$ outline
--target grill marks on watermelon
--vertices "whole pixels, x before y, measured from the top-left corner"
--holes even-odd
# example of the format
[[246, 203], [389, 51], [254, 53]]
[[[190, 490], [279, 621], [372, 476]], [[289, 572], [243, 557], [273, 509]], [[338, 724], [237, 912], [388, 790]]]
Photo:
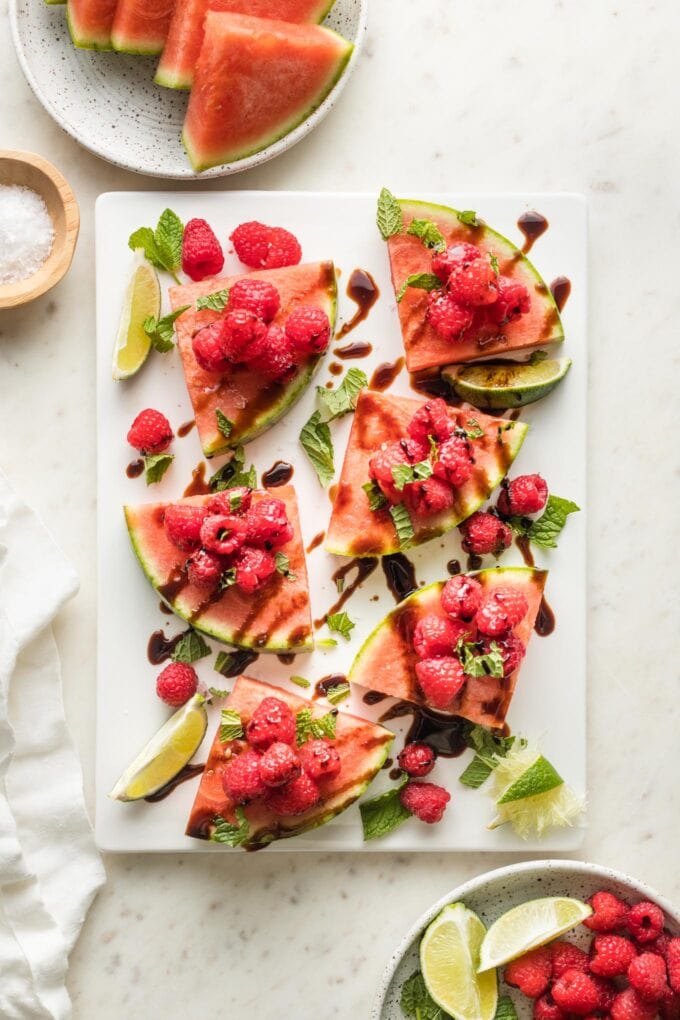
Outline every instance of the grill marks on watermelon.
[[[382, 556], [398, 551], [400, 546], [389, 510], [371, 511], [362, 485], [369, 481], [368, 462], [382, 443], [401, 440], [407, 433], [407, 427], [413, 415], [423, 401], [364, 390], [359, 397], [341, 473], [325, 545], [328, 552], [351, 556]], [[412, 515], [415, 536], [412, 544], [418, 545], [454, 528], [482, 505], [501, 481], [518, 452], [527, 431], [525, 424], [487, 416], [472, 408], [470, 414], [484, 431], [485, 437], [474, 441], [475, 470], [469, 481], [455, 491], [455, 505], [449, 510], [433, 516]]]
[[152, 55], [162, 53], [176, 0], [118, 0], [111, 32], [111, 41], [114, 49], [121, 52]]
[[[347, 713], [339, 712], [336, 717], [336, 747], [343, 764], [337, 778], [321, 781], [323, 800], [317, 807], [297, 817], [278, 817], [273, 815], [261, 801], [244, 808], [250, 831], [250, 839], [245, 848], [256, 849], [276, 839], [291, 837], [324, 824], [348, 807], [361, 795], [383, 765], [395, 735], [383, 727]], [[235, 742], [221, 743], [218, 730], [212, 744], [186, 829], [187, 835], [208, 841], [214, 828], [213, 819], [217, 815], [234, 822], [234, 806], [224, 792], [222, 785], [222, 773]], [[286, 702], [294, 713], [309, 707], [316, 718], [327, 710], [290, 692], [246, 676], [239, 676], [228, 699], [227, 707], [238, 712], [245, 726], [264, 697], [275, 697]]]
[[111, 40], [111, 31], [117, 6], [119, 0], [67, 0], [67, 22], [72, 41], [76, 47], [81, 48], [100, 50], [108, 50], [112, 49]]

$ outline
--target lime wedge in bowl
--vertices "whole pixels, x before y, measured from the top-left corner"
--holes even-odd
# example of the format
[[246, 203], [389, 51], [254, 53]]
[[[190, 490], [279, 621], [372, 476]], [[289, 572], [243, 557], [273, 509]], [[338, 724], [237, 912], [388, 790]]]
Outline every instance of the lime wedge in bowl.
[[427, 928], [420, 944], [420, 957], [421, 969], [427, 990], [438, 1007], [455, 1020], [494, 1020], [497, 1004], [497, 978], [494, 970], [478, 974], [480, 947], [487, 931], [477, 915], [462, 903], [454, 903], [446, 906]]
[[442, 370], [442, 376], [460, 398], [481, 409], [503, 409], [521, 406], [535, 402], [548, 395], [568, 373], [572, 363], [570, 358], [550, 359], [532, 361], [507, 363], [491, 362], [447, 367]]
[[173, 779], [190, 760], [200, 746], [206, 731], [208, 721], [204, 698], [200, 694], [196, 694], [166, 721], [125, 771], [109, 794], [112, 799], [123, 801], [135, 801], [155, 793]]
[[112, 374], [115, 381], [129, 378], [137, 372], [148, 356], [151, 344], [150, 338], [144, 330], [144, 323], [149, 316], [159, 317], [161, 305], [161, 294], [159, 281], [156, 271], [146, 260], [142, 249], [136, 249], [124, 300], [113, 356]]
[[479, 968], [479, 973], [495, 973], [494, 968], [502, 966], [527, 952], [555, 939], [578, 925], [592, 913], [592, 908], [582, 901], [566, 897], [545, 897], [524, 902], [503, 914], [489, 929], [481, 944]]

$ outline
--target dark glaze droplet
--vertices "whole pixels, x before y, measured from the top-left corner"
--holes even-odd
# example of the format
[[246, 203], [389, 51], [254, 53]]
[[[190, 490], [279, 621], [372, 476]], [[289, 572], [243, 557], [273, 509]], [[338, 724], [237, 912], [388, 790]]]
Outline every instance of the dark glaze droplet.
[[512, 410], [508, 417], [509, 420], [516, 421], [520, 418], [521, 412], [521, 407], [516, 409]]
[[385, 770], [389, 769], [393, 766], [394, 762], [394, 758], [389, 757], [384, 760], [385, 761], [381, 767], [381, 768]]
[[158, 665], [169, 659], [175, 648], [186, 634], [190, 633], [190, 628], [171, 638], [167, 638], [163, 630], [158, 630], [153, 632], [150, 637], [147, 646], [147, 658], [152, 665]]
[[294, 470], [293, 465], [287, 462], [281, 460], [277, 460], [270, 469], [264, 472], [261, 477], [263, 487], [268, 488], [281, 486], [287, 484], [293, 476]]
[[206, 494], [210, 492], [210, 488], [206, 478], [206, 463], [202, 461], [192, 470], [192, 480], [184, 491], [183, 496], [188, 497], [198, 495]]
[[458, 757], [466, 748], [464, 737], [467, 727], [466, 721], [460, 717], [442, 714], [431, 709], [405, 701], [398, 701], [380, 717], [380, 722], [384, 722], [407, 715], [413, 715], [413, 720], [404, 739], [404, 745], [415, 741], [427, 744], [441, 757]]
[[515, 540], [516, 545], [520, 551], [523, 560], [526, 566], [532, 568], [535, 566], [535, 562], [528, 537], [524, 536], [517, 536]]
[[296, 657], [295, 653], [278, 653], [277, 658], [281, 663], [285, 665], [289, 665], [294, 662]]
[[189, 434], [195, 426], [196, 423], [194, 419], [183, 424], [178, 428], [177, 433], [178, 437], [183, 438]]
[[126, 474], [128, 478], [133, 479], [139, 477], [144, 471], [144, 460], [140, 458], [129, 463], [126, 468]]
[[551, 293], [560, 312], [562, 311], [571, 293], [571, 282], [567, 277], [559, 276], [552, 281], [549, 288]]
[[355, 569], [356, 575], [350, 583], [345, 585], [338, 599], [321, 618], [314, 621], [314, 627], [318, 629], [325, 624], [328, 617], [340, 611], [347, 601], [368, 576], [375, 570], [378, 564], [378, 559], [373, 557], [354, 558], [336, 570], [332, 576], [333, 582], [344, 581], [349, 573]]
[[541, 214], [535, 211], [528, 211], [520, 216], [517, 222], [518, 227], [525, 238], [525, 242], [521, 249], [523, 254], [527, 254], [531, 249], [536, 240], [545, 233], [549, 226], [548, 220]]
[[404, 357], [399, 357], [394, 363], [386, 362], [378, 365], [373, 373], [369, 382], [369, 389], [376, 391], [384, 391], [391, 385], [404, 367]]
[[259, 653], [246, 649], [230, 653], [230, 666], [224, 667], [219, 671], [221, 675], [227, 678], [237, 677], [250, 665], [259, 658]]
[[380, 292], [378, 286], [369, 272], [363, 269], [357, 268], [352, 271], [348, 283], [346, 293], [357, 306], [357, 310], [351, 319], [343, 325], [337, 334], [338, 339], [344, 337], [356, 327], [360, 322], [365, 321], [371, 309], [378, 299]]
[[325, 537], [325, 531], [321, 531], [313, 538], [305, 550], [308, 555], [316, 548], [321, 545]]
[[363, 702], [368, 705], [374, 705], [380, 703], [389, 696], [382, 692], [370, 690], [363, 695]]
[[381, 565], [386, 579], [387, 585], [397, 604], [418, 589], [414, 564], [401, 552], [381, 557]]
[[315, 686], [315, 693], [317, 697], [326, 697], [331, 690], [347, 682], [347, 678], [345, 674], [330, 674], [317, 682]]
[[373, 347], [369, 342], [363, 341], [357, 341], [341, 347], [335, 348], [333, 353], [342, 360], [354, 360], [366, 357], [372, 353]]
[[145, 802], [153, 803], [161, 801], [166, 798], [180, 785], [203, 773], [205, 769], [205, 763], [199, 763], [195, 764], [187, 764], [178, 772], [176, 776], [155, 793], [144, 798]]
[[328, 367], [331, 375], [337, 376], [343, 373], [343, 366], [338, 362], [331, 362]]
[[395, 781], [399, 779], [402, 775], [402, 770], [397, 767], [391, 769], [389, 774], [389, 778]]
[[448, 403], [455, 407], [460, 402], [452, 392], [450, 386], [446, 382], [438, 373], [434, 374], [429, 371], [416, 373], [410, 373], [410, 387], [420, 395], [428, 397], [441, 397], [447, 400]]
[[534, 629], [537, 634], [542, 637], [546, 637], [553, 633], [556, 624], [555, 615], [553, 611], [543, 595], [534, 625]]
[[447, 570], [450, 575], [455, 576], [461, 572], [461, 565], [459, 560], [455, 559], [450, 559], [447, 564]]
[[411, 714], [416, 710], [416, 706], [412, 703], [407, 701], [397, 701], [394, 705], [390, 706], [379, 718], [380, 723], [385, 722]]
[[481, 568], [483, 562], [482, 557], [478, 555], [473, 553], [469, 553], [467, 557], [467, 571], [477, 570]]

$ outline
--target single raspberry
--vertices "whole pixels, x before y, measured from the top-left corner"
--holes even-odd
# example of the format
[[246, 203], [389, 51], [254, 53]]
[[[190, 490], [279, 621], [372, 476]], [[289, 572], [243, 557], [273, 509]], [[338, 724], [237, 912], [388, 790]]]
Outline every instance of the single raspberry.
[[255, 221], [250, 221], [237, 226], [230, 236], [235, 251], [240, 261], [252, 268], [261, 268], [270, 269], [299, 264], [302, 254], [300, 244], [292, 233], [280, 227], [271, 227]]
[[294, 532], [287, 515], [286, 504], [278, 498], [266, 496], [253, 504], [245, 516], [247, 540], [250, 544], [270, 550], [275, 550], [280, 548], [292, 539]]
[[285, 324], [285, 332], [292, 344], [294, 350], [299, 357], [306, 357], [323, 353], [327, 348], [330, 341], [331, 328], [327, 314], [320, 307], [303, 305], [296, 308], [289, 316]]
[[538, 474], [520, 476], [503, 486], [497, 502], [498, 511], [504, 516], [527, 515], [535, 513], [543, 509], [546, 503], [548, 495], [548, 487], [543, 478]]
[[434, 768], [436, 757], [434, 750], [427, 744], [415, 742], [411, 742], [404, 747], [398, 756], [398, 764], [400, 769], [412, 777], [422, 778], [428, 775]]
[[655, 953], [662, 956], [666, 961], [668, 949], [673, 938], [664, 930], [658, 938], [645, 946], [645, 951]]
[[450, 485], [439, 478], [432, 476], [424, 480], [408, 483], [403, 490], [404, 503], [413, 514], [420, 516], [431, 516], [445, 511], [451, 508], [455, 501], [454, 492]]
[[198, 684], [198, 677], [193, 667], [185, 663], [171, 662], [162, 671], [157, 678], [156, 687], [156, 693], [166, 704], [172, 707], [179, 707], [186, 703], [196, 692]]
[[512, 533], [509, 527], [491, 512], [478, 511], [473, 514], [461, 525], [460, 529], [463, 535], [463, 548], [470, 553], [480, 555], [491, 553], [497, 556], [511, 544]]
[[480, 306], [493, 304], [498, 298], [498, 280], [489, 258], [485, 256], [476, 259], [468, 263], [459, 263], [454, 266], [448, 280], [448, 289], [451, 296], [462, 305]]
[[266, 794], [267, 789], [261, 774], [262, 755], [256, 750], [248, 749], [232, 757], [227, 764], [222, 774], [222, 784], [225, 794], [236, 804], [245, 804], [258, 799]]
[[441, 289], [430, 291], [427, 297], [427, 318], [430, 324], [437, 334], [447, 341], [452, 342], [459, 340], [473, 323], [473, 313], [471, 309], [458, 301], [449, 293]]
[[656, 1005], [645, 1002], [633, 988], [628, 988], [617, 995], [610, 1009], [611, 1020], [655, 1020], [657, 1013]]
[[298, 777], [283, 787], [269, 792], [266, 802], [269, 809], [276, 815], [287, 815], [296, 816], [302, 814], [316, 806], [320, 799], [320, 790], [316, 782], [306, 772], [302, 772]]
[[[668, 943], [665, 956], [668, 973], [669, 983], [673, 991], [680, 995], [680, 938], [672, 938]], [[651, 944], [656, 946], [656, 943]]]
[[623, 927], [626, 921], [628, 910], [628, 905], [613, 894], [606, 891], [598, 891], [587, 902], [593, 908], [593, 913], [583, 921], [584, 925], [593, 931], [604, 933], [611, 933]]
[[507, 586], [499, 586], [492, 590], [484, 599], [475, 619], [479, 632], [487, 637], [498, 637], [506, 634], [525, 617], [528, 611], [528, 603], [526, 597], [518, 589]]
[[140, 412], [134, 420], [127, 434], [127, 442], [142, 454], [157, 454], [166, 450], [174, 438], [174, 434], [167, 418], [159, 411], [149, 408]]
[[269, 325], [263, 344], [255, 354], [252, 350], [247, 362], [253, 371], [259, 373], [272, 382], [282, 384], [290, 380], [296, 371], [296, 359], [292, 344], [283, 330], [278, 325]]
[[207, 516], [201, 526], [200, 536], [202, 545], [210, 551], [222, 556], [229, 556], [242, 547], [246, 539], [247, 526], [244, 518], [234, 515], [216, 515]]
[[431, 436], [437, 443], [444, 443], [454, 432], [456, 426], [446, 402], [441, 398], [437, 397], [429, 400], [419, 407], [408, 424], [407, 431], [410, 437], [420, 443], [426, 451], [429, 451], [429, 440]]
[[368, 471], [369, 477], [377, 482], [382, 492], [392, 504], [396, 504], [402, 500], [402, 490], [397, 489], [391, 468], [404, 464], [412, 464], [418, 462], [426, 454], [425, 449], [420, 443], [413, 440], [402, 440], [383, 444], [369, 460]]
[[251, 594], [268, 581], [276, 572], [276, 563], [274, 555], [268, 550], [246, 546], [241, 549], [236, 558], [234, 564], [236, 572], [236, 585], [247, 594]]
[[534, 1002], [533, 1015], [534, 1020], [567, 1020], [567, 1015], [554, 1001], [550, 993], [548, 991]]
[[554, 978], [559, 978], [566, 970], [577, 969], [587, 973], [589, 969], [589, 959], [587, 954], [572, 943], [561, 940], [551, 943], [552, 972]]
[[221, 321], [220, 341], [222, 354], [229, 362], [249, 364], [254, 353], [264, 344], [267, 333], [267, 326], [261, 319], [252, 312], [244, 308], [236, 308], [228, 311]]
[[475, 245], [464, 242], [448, 246], [444, 251], [433, 254], [432, 260], [432, 271], [446, 284], [454, 268], [460, 265], [468, 264], [482, 257], [482, 253]]
[[519, 637], [511, 632], [502, 637], [488, 638], [482, 641], [482, 652], [486, 654], [494, 650], [491, 646], [495, 644], [500, 651], [503, 661], [503, 676], [508, 677], [514, 673], [520, 665], [524, 657], [526, 650], [525, 646]]
[[229, 291], [228, 310], [243, 309], [251, 312], [266, 323], [270, 323], [276, 316], [281, 306], [280, 294], [274, 285], [267, 281], [260, 279], [246, 276], [236, 281]]
[[451, 798], [449, 792], [437, 784], [416, 782], [411, 781], [401, 789], [399, 796], [403, 806], [420, 820], [428, 824], [433, 824], [441, 821], [447, 805]]
[[285, 785], [299, 776], [301, 772], [301, 763], [298, 755], [289, 744], [281, 742], [274, 742], [263, 754], [260, 765], [262, 779], [267, 787], [275, 788]]
[[193, 337], [191, 341], [193, 354], [198, 364], [205, 372], [222, 373], [229, 367], [229, 361], [225, 355], [224, 348], [224, 320], [220, 319], [200, 329]]
[[482, 602], [483, 592], [481, 584], [475, 578], [460, 574], [447, 581], [441, 593], [441, 605], [445, 612], [455, 619], [466, 621], [472, 621]]
[[461, 639], [467, 643], [473, 643], [477, 642], [479, 637], [475, 621], [467, 622], [460, 620], [450, 619], [450, 623], [456, 636], [454, 647]]
[[420, 687], [427, 702], [435, 708], [442, 710], [449, 709], [467, 679], [460, 662], [457, 658], [452, 656], [421, 660], [415, 664], [415, 670]]
[[597, 989], [599, 997], [599, 1010], [609, 1010], [614, 1001], [619, 990], [614, 981], [595, 975], [591, 975], [591, 979], [594, 983]]
[[504, 975], [505, 982], [511, 986], [519, 988], [522, 993], [532, 999], [537, 999], [546, 992], [552, 975], [551, 948], [543, 946], [530, 951], [507, 964]]
[[261, 750], [265, 750], [275, 742], [281, 742], [295, 746], [296, 736], [296, 724], [295, 717], [287, 704], [278, 698], [272, 697], [266, 697], [260, 704], [254, 712], [246, 729], [246, 738], [252, 746]]
[[220, 556], [206, 549], [198, 549], [187, 562], [187, 573], [190, 584], [201, 588], [212, 589], [216, 587], [225, 568], [225, 562]]
[[325, 739], [313, 739], [305, 742], [300, 749], [300, 757], [304, 771], [316, 781], [333, 778], [340, 773], [342, 765], [341, 759], [335, 744]]
[[633, 960], [628, 968], [627, 975], [629, 983], [645, 1001], [657, 1003], [664, 998], [668, 991], [666, 964], [661, 956], [647, 952], [643, 952]]
[[578, 1016], [585, 1016], [598, 1008], [599, 1000], [599, 994], [596, 986], [590, 976], [575, 968], [565, 970], [561, 977], [553, 983], [551, 991], [552, 996], [557, 1005], [568, 1013], [572, 1013]]
[[452, 654], [458, 639], [458, 633], [453, 621], [447, 618], [433, 614], [427, 614], [417, 622], [413, 635], [413, 645], [417, 655], [420, 659], [435, 658], [441, 656], [447, 656]]
[[474, 461], [468, 441], [461, 437], [454, 435], [444, 442], [438, 449], [434, 466], [434, 474], [448, 482], [452, 486], [459, 487], [469, 480], [474, 470]]
[[517, 283], [501, 275], [497, 282], [497, 299], [487, 310], [489, 316], [495, 325], [502, 326], [529, 312], [531, 305], [531, 300], [528, 290], [521, 283]]
[[637, 954], [636, 948], [631, 941], [624, 937], [612, 934], [597, 934], [593, 941], [589, 966], [592, 973], [609, 978], [625, 974], [630, 964], [635, 958]]
[[646, 901], [642, 901], [629, 908], [626, 924], [634, 939], [640, 944], [646, 944], [655, 940], [662, 933], [664, 926], [664, 914], [656, 904]]
[[212, 229], [205, 219], [195, 218], [188, 221], [185, 227], [182, 242], [182, 269], [193, 281], [199, 281], [209, 276], [215, 275], [222, 270], [224, 263], [224, 255], [220, 244]]
[[205, 507], [188, 504], [170, 504], [165, 508], [163, 524], [166, 535], [175, 546], [183, 551], [193, 551], [201, 545], [201, 527], [207, 515]]
[[238, 515], [244, 514], [250, 508], [252, 497], [252, 489], [243, 486], [233, 487], [233, 488], [221, 491], [211, 496], [206, 506], [209, 514], [230, 514], [234, 513]]

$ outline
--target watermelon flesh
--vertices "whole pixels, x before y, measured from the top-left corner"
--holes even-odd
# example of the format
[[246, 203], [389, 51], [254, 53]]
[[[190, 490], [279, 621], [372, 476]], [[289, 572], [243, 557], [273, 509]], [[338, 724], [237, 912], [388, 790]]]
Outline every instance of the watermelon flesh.
[[111, 40], [113, 48], [118, 51], [134, 54], [149, 55], [162, 53], [172, 16], [175, 0], [118, 0], [111, 33]]
[[[448, 207], [417, 201], [406, 200], [398, 202], [403, 212], [404, 232], [414, 218], [433, 221], [445, 237], [447, 245], [464, 242], [472, 243], [485, 252], [493, 253], [498, 260], [500, 273], [524, 284], [530, 294], [531, 306], [529, 312], [501, 327], [485, 326], [476, 331], [471, 330], [460, 340], [452, 342], [441, 337], [430, 325], [426, 318], [428, 294], [424, 290], [408, 287], [401, 301], [397, 305], [408, 371], [414, 372], [499, 354], [506, 355], [525, 349], [562, 341], [564, 337], [558, 308], [549, 289], [532, 264], [512, 242], [485, 225], [475, 227], [459, 222], [457, 211]], [[403, 232], [389, 237], [388, 244], [393, 286], [396, 294], [411, 274], [432, 272], [432, 252], [416, 237]]]
[[[240, 276], [204, 279], [198, 283], [170, 287], [170, 299], [173, 310], [187, 304], [192, 306], [176, 320], [175, 328], [188, 391], [193, 406], [198, 432], [205, 456], [210, 457], [251, 440], [275, 423], [306, 390], [320, 361], [321, 356], [314, 356], [301, 363], [292, 379], [284, 384], [272, 384], [247, 366], [234, 365], [225, 373], [208, 372], [201, 368], [194, 356], [191, 340], [196, 332], [219, 317], [219, 313], [208, 309], [195, 310], [197, 297], [231, 287]], [[294, 307], [303, 304], [317, 305], [327, 313], [333, 331], [336, 312], [337, 286], [333, 262], [321, 262], [277, 269], [256, 271], [247, 276], [268, 280], [278, 289], [281, 299], [281, 308], [274, 322], [282, 326]], [[216, 414], [218, 409], [232, 421], [234, 426], [228, 439], [219, 431]]]
[[[285, 502], [288, 518], [294, 529], [294, 537], [282, 548], [288, 559], [292, 578], [278, 574], [250, 596], [233, 585], [216, 596], [189, 583], [183, 568], [189, 554], [178, 549], [167, 537], [163, 524], [166, 502], [123, 507], [133, 548], [148, 579], [164, 601], [177, 615], [191, 623], [193, 628], [229, 645], [265, 652], [308, 651], [313, 648], [312, 625], [306, 564], [295, 492], [291, 485], [276, 488], [276, 496]], [[176, 501], [182, 504], [203, 505], [210, 499], [208, 494]], [[256, 490], [253, 494], [253, 503], [267, 495], [264, 491]]]
[[176, 89], [190, 89], [193, 83], [195, 66], [199, 56], [204, 36], [204, 21], [208, 10], [241, 14], [296, 23], [319, 23], [324, 19], [332, 3], [327, 0], [187, 0], [176, 5], [170, 25], [165, 45], [158, 67], [155, 79], [157, 84]]
[[[445, 582], [438, 582], [419, 590], [407, 598], [388, 614], [368, 638], [357, 655], [349, 673], [349, 679], [356, 684], [416, 704], [426, 705], [416, 677], [415, 664], [418, 659], [412, 644], [412, 636], [416, 625], [423, 616], [432, 614], [444, 617], [440, 598]], [[522, 666], [507, 678], [483, 677], [468, 677], [451, 710], [451, 714], [463, 717], [482, 726], [497, 728], [503, 726]], [[517, 588], [526, 597], [529, 607], [527, 616], [512, 630], [527, 647], [543, 595], [547, 572], [531, 568], [512, 567], [483, 570], [473, 574], [487, 591], [499, 586]]]
[[[398, 537], [388, 510], [371, 511], [363, 486], [369, 479], [368, 462], [382, 443], [401, 440], [407, 433], [407, 427], [414, 413], [424, 401], [363, 390], [358, 400], [325, 544], [326, 551], [340, 555], [355, 556], [381, 556], [400, 551]], [[415, 534], [411, 545], [418, 545], [454, 528], [481, 506], [500, 483], [520, 449], [528, 428], [525, 424], [487, 416], [472, 407], [464, 416], [474, 418], [484, 432], [484, 437], [474, 441], [475, 471], [467, 483], [455, 490], [456, 498], [452, 509], [430, 516], [411, 515]], [[456, 409], [451, 408], [450, 413], [455, 420]]]
[[320, 105], [340, 77], [352, 53], [353, 46], [331, 30], [315, 25], [300, 25], [242, 15], [208, 11], [205, 20], [205, 37], [196, 66], [194, 83], [184, 124], [183, 141], [192, 164], [197, 171], [242, 159], [267, 147], [290, 132]]
[[[250, 804], [244, 808], [250, 831], [246, 849], [254, 849], [266, 845], [274, 840], [294, 836], [324, 824], [344, 810], [362, 794], [383, 765], [395, 735], [383, 727], [347, 713], [339, 712], [336, 718], [336, 747], [342, 762], [341, 772], [335, 778], [322, 781], [323, 800], [318, 806], [300, 816], [274, 816], [261, 801]], [[221, 743], [218, 727], [206, 764], [190, 815], [186, 831], [188, 836], [210, 841], [216, 816], [235, 822], [234, 806], [224, 792], [221, 779], [225, 763], [235, 742]], [[324, 714], [324, 709], [296, 695], [261, 681], [245, 676], [239, 676], [225, 706], [237, 711], [244, 726], [265, 697], [275, 697], [286, 702], [294, 713], [310, 707], [315, 718]]]
[[72, 41], [76, 47], [100, 50], [108, 50], [112, 48], [111, 41], [111, 32], [118, 0], [67, 0], [67, 21]]

